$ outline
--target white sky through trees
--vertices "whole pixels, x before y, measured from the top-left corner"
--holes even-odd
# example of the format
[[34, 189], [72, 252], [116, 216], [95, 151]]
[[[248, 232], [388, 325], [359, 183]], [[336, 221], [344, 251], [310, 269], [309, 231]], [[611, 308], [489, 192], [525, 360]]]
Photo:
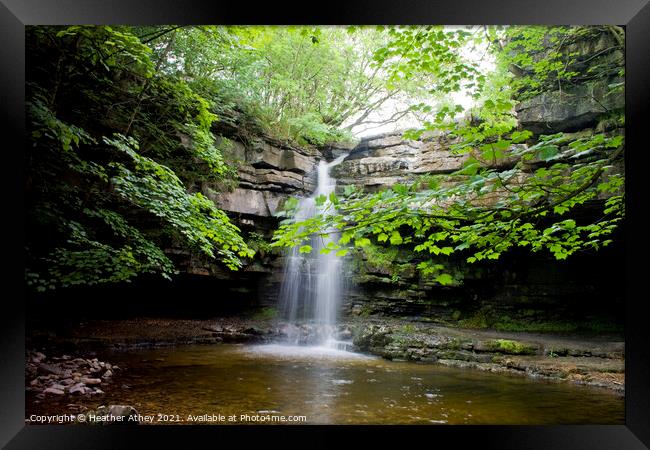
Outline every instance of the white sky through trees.
[[[405, 130], [411, 128], [419, 128], [422, 124], [412, 113], [394, 122], [381, 125], [369, 125], [365, 124], [354, 127], [352, 131], [355, 137], [359, 138], [397, 131]], [[483, 43], [478, 47], [467, 45], [460, 51], [469, 60], [474, 61], [483, 73], [487, 73], [494, 70], [495, 64], [494, 58], [487, 50], [487, 43]], [[410, 103], [418, 103], [422, 101], [418, 99], [403, 99], [397, 100], [390, 99], [368, 117], [369, 121], [378, 122], [388, 119], [399, 110], [403, 110]], [[457, 115], [457, 117], [462, 117], [468, 109], [475, 105], [475, 100], [465, 91], [451, 94], [448, 101], [462, 105], [465, 110]], [[463, 26], [444, 26], [445, 30], [451, 30], [461, 28], [468, 28]], [[349, 119], [341, 125], [344, 126], [354, 122], [356, 116]]]

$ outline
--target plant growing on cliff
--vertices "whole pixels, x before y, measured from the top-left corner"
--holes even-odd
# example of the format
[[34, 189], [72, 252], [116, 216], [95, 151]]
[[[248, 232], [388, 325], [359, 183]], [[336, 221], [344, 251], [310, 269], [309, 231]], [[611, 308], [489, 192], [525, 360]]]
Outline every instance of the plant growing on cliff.
[[[402, 78], [399, 74], [398, 63], [384, 50], [392, 31], [383, 27], [237, 26], [200, 26], [174, 29], [175, 41], [162, 64], [162, 70], [179, 74], [207, 98], [219, 98], [219, 104], [227, 109], [244, 111], [253, 116], [264, 131], [274, 137], [299, 143], [319, 145], [351, 139], [350, 131], [395, 122], [413, 113], [414, 109], [407, 99], [417, 98], [423, 100], [432, 98], [430, 90], [426, 88], [431, 79], [429, 74], [421, 71]], [[375, 111], [389, 105], [394, 106], [390, 117], [376, 117]], [[153, 39], [154, 50], [162, 51], [166, 37]], [[155, 33], [155, 29], [141, 32]]]
[[[535, 252], [546, 249], [559, 261], [581, 250], [597, 250], [611, 243], [613, 234], [625, 216], [624, 177], [615, 166], [620, 165], [624, 148], [624, 137], [620, 129], [624, 124], [621, 110], [611, 111], [603, 106], [602, 116], [613, 117], [614, 129], [545, 135], [518, 128], [513, 106], [523, 98], [538, 94], [542, 88], [564, 86], [596, 78], [620, 77], [623, 72], [623, 58], [615, 53], [607, 60], [606, 69], [591, 70], [594, 66], [587, 63], [601, 54], [578, 56], [571, 44], [585, 38], [600, 38], [603, 33], [615, 33], [617, 38], [607, 51], [621, 50], [622, 41], [616, 29], [583, 27], [546, 27], [478, 28], [450, 37], [435, 27], [413, 27], [394, 31], [385, 51], [379, 51], [380, 57], [402, 57], [395, 69], [406, 76], [419, 71], [430, 71], [437, 79], [436, 89], [451, 93], [465, 88], [479, 103], [464, 120], [456, 117], [462, 106], [441, 106], [435, 113], [435, 120], [405, 134], [405, 139], [422, 139], [427, 131], [446, 131], [454, 141], [451, 152], [467, 157], [463, 168], [454, 174], [452, 182], [400, 185], [371, 194], [353, 191], [336, 200], [336, 213], [319, 215], [302, 222], [286, 220], [275, 235], [275, 246], [294, 246], [313, 233], [320, 234], [329, 229], [340, 230], [341, 237], [331, 251], [351, 245], [363, 248], [373, 242], [408, 248], [425, 260], [417, 265], [424, 276], [435, 276], [440, 284], [448, 284], [453, 278], [425, 255], [442, 256], [461, 254], [469, 264], [483, 260], [494, 260], [515, 246]], [[459, 61], [454, 49], [469, 39], [487, 44], [496, 57], [496, 70], [488, 75]], [[607, 96], [622, 96], [621, 83], [608, 84]], [[588, 212], [585, 205], [601, 205], [599, 210]], [[434, 49], [422, 56], [421, 48]], [[569, 215], [582, 210], [580, 217]]]
[[126, 27], [71, 26], [67, 27], [27, 27], [27, 107], [29, 142], [27, 158], [27, 282], [38, 290], [82, 284], [129, 281], [139, 274], [157, 274], [169, 279], [176, 271], [167, 249], [173, 247], [218, 259], [233, 270], [241, 265], [241, 258], [253, 255], [227, 216], [199, 192], [192, 192], [195, 178], [224, 180], [232, 176], [232, 171], [225, 163], [209, 129], [216, 117], [210, 110], [210, 102], [199, 95], [181, 78], [161, 72], [161, 60], [173, 45], [172, 35], [164, 33], [161, 53], [157, 55]]

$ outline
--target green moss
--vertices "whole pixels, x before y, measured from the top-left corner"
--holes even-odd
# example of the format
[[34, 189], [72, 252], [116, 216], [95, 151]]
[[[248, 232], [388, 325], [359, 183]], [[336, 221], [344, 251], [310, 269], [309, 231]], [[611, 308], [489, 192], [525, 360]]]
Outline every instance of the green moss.
[[453, 338], [448, 344], [447, 347], [453, 350], [460, 350], [461, 346], [461, 342], [457, 339]]
[[621, 333], [625, 330], [622, 325], [611, 321], [599, 320], [594, 320], [587, 323], [583, 328], [589, 331], [597, 333]]
[[414, 333], [418, 330], [417, 329], [414, 325], [410, 324], [404, 324], [400, 329], [401, 332], [406, 333]]
[[277, 308], [273, 307], [265, 307], [253, 314], [252, 318], [255, 320], [268, 320], [276, 318], [278, 316], [278, 312]]
[[535, 346], [512, 340], [502, 339], [499, 339], [488, 342], [488, 347], [494, 351], [498, 351], [503, 353], [510, 354], [520, 355], [521, 354], [535, 354], [537, 349]]
[[478, 311], [473, 315], [465, 319], [459, 321], [458, 324], [460, 327], [474, 329], [484, 329], [489, 327], [488, 318], [488, 314], [484, 311]]
[[359, 313], [359, 316], [362, 317], [367, 317], [371, 315], [372, 313], [372, 308], [368, 305], [363, 305]]
[[533, 317], [537, 317], [545, 312], [531, 309], [525, 309], [518, 312], [523, 318], [513, 318], [507, 315], [503, 315], [498, 317], [488, 308], [484, 308], [476, 312], [471, 316], [457, 322], [458, 327], [473, 329], [493, 329], [498, 331], [517, 332], [542, 332], [553, 333], [576, 332], [613, 333], [621, 333], [623, 329], [622, 325], [602, 319], [587, 321], [555, 320], [551, 319], [547, 320], [532, 320]]
[[578, 325], [574, 323], [566, 322], [529, 322], [508, 320], [510, 321], [500, 321], [493, 324], [493, 329], [500, 331], [513, 331], [542, 332], [569, 332], [578, 330]]

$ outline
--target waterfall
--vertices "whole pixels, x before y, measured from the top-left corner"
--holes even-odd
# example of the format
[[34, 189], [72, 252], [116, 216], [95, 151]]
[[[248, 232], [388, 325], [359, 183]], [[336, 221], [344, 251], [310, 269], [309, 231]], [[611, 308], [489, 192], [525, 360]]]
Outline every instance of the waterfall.
[[[324, 254], [320, 252], [330, 241], [338, 239], [338, 232], [331, 230], [323, 230], [328, 236], [313, 235], [310, 240], [312, 251], [307, 254], [301, 254], [298, 246], [294, 246], [287, 254], [279, 300], [281, 314], [289, 323], [287, 333], [291, 344], [315, 344], [342, 349], [347, 349], [347, 343], [335, 340], [337, 315], [340, 305], [342, 286], [342, 258], [336, 256], [334, 251]], [[346, 157], [344, 155], [329, 163], [321, 159], [318, 166], [317, 188], [310, 198], [300, 199], [295, 218], [299, 221], [312, 217], [318, 213], [331, 214], [333, 208], [328, 197], [335, 190], [336, 180], [329, 175], [330, 168], [340, 163]], [[315, 199], [323, 194], [328, 198], [322, 206], [317, 206]]]

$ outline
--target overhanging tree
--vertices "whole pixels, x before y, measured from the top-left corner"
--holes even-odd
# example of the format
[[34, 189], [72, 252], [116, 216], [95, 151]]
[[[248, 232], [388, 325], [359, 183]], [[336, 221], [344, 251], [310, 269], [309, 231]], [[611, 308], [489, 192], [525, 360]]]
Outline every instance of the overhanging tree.
[[[352, 246], [400, 245], [411, 250], [423, 275], [445, 285], [454, 281], [444, 266], [428, 256], [462, 254], [468, 263], [496, 258], [513, 247], [527, 248], [534, 252], [546, 249], [560, 260], [580, 250], [598, 249], [611, 243], [611, 235], [625, 217], [624, 176], [620, 169], [624, 149], [623, 112], [603, 110], [603, 120], [597, 132], [569, 133], [535, 136], [530, 131], [518, 128], [513, 106], [521, 99], [533, 96], [545, 89], [566, 86], [598, 78], [609, 79], [623, 76], [623, 58], [609, 58], [604, 65], [587, 65], [594, 55], [580, 56], [570, 44], [600, 33], [612, 33], [616, 39], [609, 51], [622, 50], [622, 35], [616, 27], [599, 28], [589, 27], [476, 27], [453, 34], [445, 34], [435, 27], [407, 27], [394, 30], [389, 44], [377, 52], [379, 58], [397, 58], [401, 62], [392, 68], [403, 76], [422, 71], [430, 72], [438, 82], [432, 89], [451, 93], [464, 89], [473, 95], [479, 104], [463, 121], [456, 118], [463, 106], [448, 103], [438, 107], [422, 104], [418, 108], [434, 112], [435, 119], [419, 129], [407, 130], [405, 139], [421, 139], [429, 131], [446, 131], [455, 141], [450, 150], [457, 154], [468, 154], [464, 167], [452, 177], [427, 177], [409, 186], [398, 185], [371, 195], [349, 188], [343, 196], [317, 199], [324, 209], [335, 210], [298, 223], [291, 218], [291, 202], [285, 214], [289, 215], [275, 235], [275, 246], [296, 246], [313, 234], [323, 234], [322, 230], [335, 229], [342, 233], [339, 241], [322, 250], [344, 256]], [[489, 76], [457, 56], [456, 48], [467, 43], [481, 44], [496, 56], [497, 68]], [[600, 214], [578, 220], [569, 216], [591, 202], [600, 205]], [[609, 83], [607, 95], [622, 95], [622, 83]]]

